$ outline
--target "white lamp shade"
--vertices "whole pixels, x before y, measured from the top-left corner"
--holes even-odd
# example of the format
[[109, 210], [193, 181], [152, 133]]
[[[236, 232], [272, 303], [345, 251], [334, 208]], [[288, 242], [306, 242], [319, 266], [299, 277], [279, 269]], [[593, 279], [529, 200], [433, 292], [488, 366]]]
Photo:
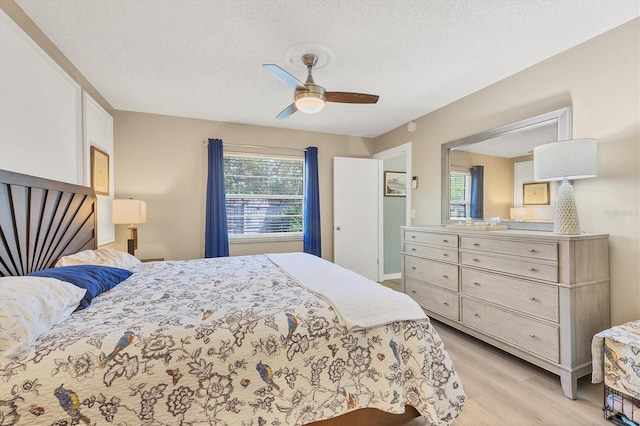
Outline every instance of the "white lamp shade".
[[534, 180], [541, 181], [570, 180], [593, 177], [597, 175], [597, 141], [594, 139], [574, 139], [576, 140], [561, 141], [538, 146], [534, 148]]
[[316, 113], [320, 111], [324, 108], [325, 103], [323, 99], [318, 94], [312, 93], [307, 93], [302, 96], [296, 97], [295, 104], [298, 110], [305, 113]]
[[112, 223], [117, 224], [129, 224], [146, 223], [147, 219], [147, 204], [145, 201], [130, 199], [114, 199], [112, 207]]

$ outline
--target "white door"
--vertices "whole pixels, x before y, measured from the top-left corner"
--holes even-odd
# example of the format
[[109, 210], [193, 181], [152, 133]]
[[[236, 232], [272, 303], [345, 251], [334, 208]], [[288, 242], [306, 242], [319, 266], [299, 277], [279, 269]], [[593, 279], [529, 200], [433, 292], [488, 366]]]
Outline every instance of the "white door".
[[378, 191], [381, 191], [379, 180], [379, 160], [371, 159], [334, 157], [334, 263], [356, 272], [374, 281], [378, 281]]

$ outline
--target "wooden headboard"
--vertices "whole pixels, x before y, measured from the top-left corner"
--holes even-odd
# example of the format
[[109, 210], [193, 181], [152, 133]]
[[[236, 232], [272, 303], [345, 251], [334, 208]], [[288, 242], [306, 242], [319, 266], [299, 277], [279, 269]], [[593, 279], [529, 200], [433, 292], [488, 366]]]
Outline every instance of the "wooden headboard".
[[60, 257], [88, 249], [95, 249], [97, 245], [96, 224], [97, 217], [96, 198], [93, 190], [87, 187], [40, 178], [4, 170], [0, 170], [0, 276], [12, 276], [25, 275], [31, 272], [52, 267]]

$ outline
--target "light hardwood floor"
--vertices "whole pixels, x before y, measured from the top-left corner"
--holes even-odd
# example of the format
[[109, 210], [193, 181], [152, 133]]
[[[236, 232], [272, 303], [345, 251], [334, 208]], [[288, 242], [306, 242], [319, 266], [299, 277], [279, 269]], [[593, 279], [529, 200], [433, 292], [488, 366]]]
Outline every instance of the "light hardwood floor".
[[[612, 425], [603, 418], [602, 408], [603, 390], [602, 384], [590, 384], [590, 376], [585, 376], [578, 381], [578, 395], [576, 400], [567, 399], [562, 392], [559, 377], [520, 359], [434, 320], [432, 324], [442, 339], [465, 389], [467, 400], [462, 412], [453, 424], [457, 426], [486, 426], [581, 425]], [[424, 419], [416, 419], [403, 426], [424, 426]], [[399, 280], [382, 283], [399, 291]]]

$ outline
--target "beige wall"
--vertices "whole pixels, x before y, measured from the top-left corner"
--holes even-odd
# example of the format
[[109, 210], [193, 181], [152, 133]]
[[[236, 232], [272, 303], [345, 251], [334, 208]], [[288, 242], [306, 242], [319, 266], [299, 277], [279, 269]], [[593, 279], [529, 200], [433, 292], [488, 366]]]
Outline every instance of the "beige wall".
[[573, 105], [573, 138], [598, 138], [598, 177], [573, 182], [583, 231], [610, 234], [611, 301], [613, 325], [640, 318], [640, 76], [640, 18], [624, 25], [416, 120], [418, 129], [410, 135], [402, 126], [376, 138], [376, 153], [409, 140], [413, 141], [413, 174], [420, 177], [420, 187], [413, 192], [413, 207], [416, 211], [415, 224], [440, 223], [440, 168], [441, 144], [569, 105]]
[[[131, 112], [115, 111], [116, 183], [116, 198], [129, 197], [139, 198], [148, 202], [148, 222], [139, 226], [139, 248], [135, 254], [141, 258], [186, 259], [204, 257], [205, 197], [207, 170], [207, 149], [202, 140], [213, 137], [221, 139], [228, 144], [246, 144], [296, 148], [318, 146], [322, 236], [322, 253], [324, 258], [333, 260], [333, 156], [370, 157], [375, 143], [370, 139], [245, 125]], [[302, 250], [302, 241], [253, 244], [230, 244], [230, 254], [235, 255]], [[115, 249], [126, 250], [127, 231], [125, 226], [117, 226]], [[254, 152], [292, 155], [291, 151], [274, 150], [260, 150]], [[303, 156], [302, 152], [292, 154]]]

